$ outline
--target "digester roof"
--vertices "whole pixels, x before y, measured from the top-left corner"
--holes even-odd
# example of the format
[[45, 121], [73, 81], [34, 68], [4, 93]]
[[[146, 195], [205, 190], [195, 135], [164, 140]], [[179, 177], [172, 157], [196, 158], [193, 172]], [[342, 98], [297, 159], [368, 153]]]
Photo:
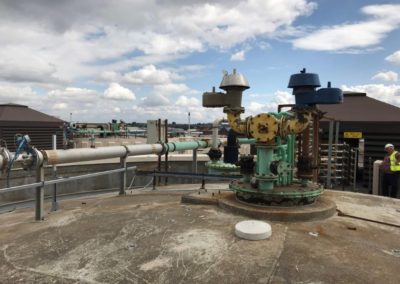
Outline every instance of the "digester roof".
[[318, 107], [321, 111], [326, 112], [326, 116], [340, 121], [349, 122], [400, 122], [400, 108], [373, 98], [366, 95], [366, 93], [344, 92], [344, 100], [342, 104], [322, 105], [318, 105]]
[[62, 125], [64, 121], [55, 117], [46, 114], [35, 110], [28, 107], [28, 106], [10, 103], [11, 104], [0, 104], [0, 125], [6, 126], [12, 124], [16, 124], [20, 125], [27, 122], [30, 124], [35, 123], [39, 123], [41, 124], [54, 126], [55, 125]]

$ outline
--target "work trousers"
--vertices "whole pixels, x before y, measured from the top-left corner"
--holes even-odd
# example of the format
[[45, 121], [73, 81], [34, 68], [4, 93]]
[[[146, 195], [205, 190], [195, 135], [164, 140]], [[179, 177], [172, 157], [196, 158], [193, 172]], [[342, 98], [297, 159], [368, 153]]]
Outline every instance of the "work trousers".
[[384, 173], [382, 176], [382, 195], [384, 196], [388, 196], [396, 198], [397, 196], [398, 186], [398, 182], [400, 174], [400, 172], [396, 172], [392, 173]]

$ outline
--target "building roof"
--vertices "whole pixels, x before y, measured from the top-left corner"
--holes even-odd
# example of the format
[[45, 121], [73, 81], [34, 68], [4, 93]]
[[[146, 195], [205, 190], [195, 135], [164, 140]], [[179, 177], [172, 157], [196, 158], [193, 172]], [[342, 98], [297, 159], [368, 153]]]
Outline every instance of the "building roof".
[[18, 125], [37, 125], [39, 124], [45, 126], [50, 125], [48, 126], [61, 125], [65, 122], [64, 121], [55, 117], [46, 114], [35, 110], [28, 107], [29, 106], [15, 104], [9, 103], [11, 104], [0, 104], [0, 125], [3, 126], [11, 125], [9, 126]]
[[342, 104], [324, 105], [318, 105], [318, 107], [321, 111], [326, 112], [326, 117], [345, 122], [400, 122], [400, 108], [367, 96], [367, 93], [344, 92], [344, 101]]

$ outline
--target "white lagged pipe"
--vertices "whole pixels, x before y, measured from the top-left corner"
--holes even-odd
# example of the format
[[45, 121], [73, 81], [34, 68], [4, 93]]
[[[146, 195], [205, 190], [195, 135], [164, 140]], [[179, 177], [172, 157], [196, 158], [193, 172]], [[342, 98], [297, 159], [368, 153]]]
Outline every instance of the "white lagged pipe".
[[219, 126], [222, 122], [227, 121], [227, 120], [223, 118], [219, 118], [214, 120], [212, 128], [212, 149], [218, 149], [219, 140], [218, 139], [218, 134]]

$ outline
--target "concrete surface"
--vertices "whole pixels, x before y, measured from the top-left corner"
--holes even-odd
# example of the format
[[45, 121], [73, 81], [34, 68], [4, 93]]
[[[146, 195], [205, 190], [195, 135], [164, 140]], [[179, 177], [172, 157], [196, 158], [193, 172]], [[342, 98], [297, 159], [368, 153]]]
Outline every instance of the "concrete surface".
[[[273, 232], [270, 239], [255, 242], [242, 240], [234, 236], [234, 225], [247, 217], [228, 213], [213, 205], [189, 205], [180, 203], [182, 192], [175, 191], [170, 187], [156, 192], [141, 192], [121, 197], [110, 194], [97, 197], [63, 201], [61, 205], [62, 210], [49, 214], [43, 222], [33, 222], [33, 209], [21, 209], [10, 213], [0, 214], [0, 283], [364, 283], [400, 283], [400, 228], [392, 225], [386, 225], [354, 218], [334, 216], [323, 221], [303, 222], [270, 222]], [[341, 192], [327, 191], [326, 196], [334, 200], [339, 209], [347, 213], [382, 221], [393, 222], [400, 219], [400, 201], [386, 198]], [[178, 188], [194, 189], [189, 184]], [[224, 188], [219, 185], [214, 187], [217, 191]], [[354, 210], [350, 204], [357, 205]]]

